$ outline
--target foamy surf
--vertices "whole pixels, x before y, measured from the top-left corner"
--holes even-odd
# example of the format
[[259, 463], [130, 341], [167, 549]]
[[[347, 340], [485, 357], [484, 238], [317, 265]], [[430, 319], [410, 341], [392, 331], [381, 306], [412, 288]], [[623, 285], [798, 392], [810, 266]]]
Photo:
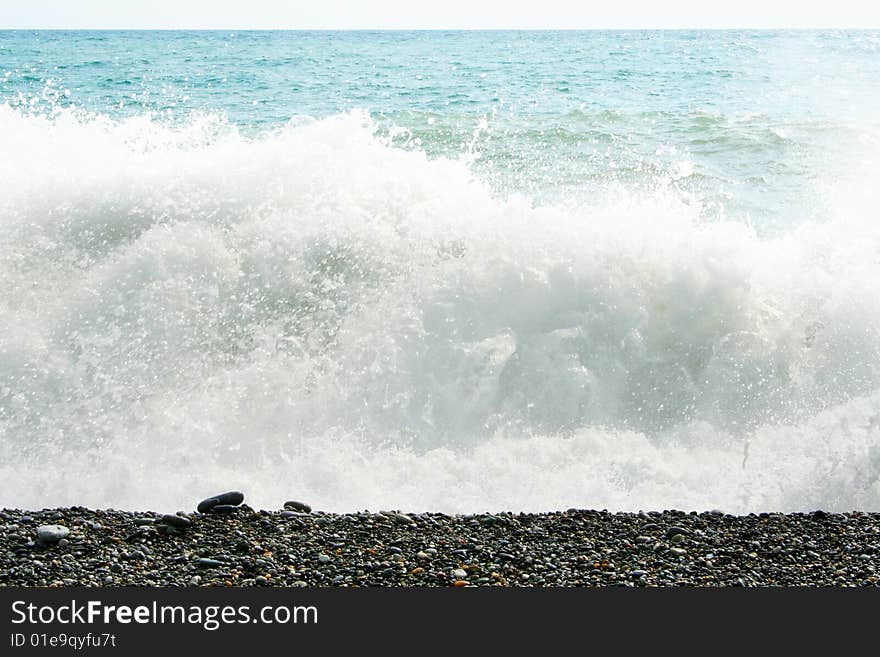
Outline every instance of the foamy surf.
[[536, 205], [525, 196], [500, 197], [463, 162], [392, 146], [361, 112], [293, 123], [252, 136], [210, 115], [173, 127], [148, 116], [120, 119], [64, 111], [42, 117], [0, 106], [0, 162], [0, 505], [27, 507], [77, 505], [178, 509], [212, 489], [243, 488], [254, 505], [275, 506], [294, 496], [326, 510], [398, 508], [461, 512], [566, 508], [776, 510], [880, 508], [880, 300], [875, 293], [880, 237], [865, 199], [850, 194], [821, 222], [799, 222], [766, 236], [740, 220], [707, 219], [698, 202], [660, 176], [647, 192], [612, 183], [588, 202]]

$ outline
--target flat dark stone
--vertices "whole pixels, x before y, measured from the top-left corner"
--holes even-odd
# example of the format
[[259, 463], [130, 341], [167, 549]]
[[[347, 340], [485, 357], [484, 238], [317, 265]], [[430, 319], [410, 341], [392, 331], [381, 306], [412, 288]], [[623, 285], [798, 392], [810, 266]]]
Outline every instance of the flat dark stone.
[[221, 505], [225, 505], [236, 506], [240, 504], [244, 501], [244, 497], [243, 493], [236, 491], [230, 491], [206, 499], [200, 502], [197, 507], [198, 512], [202, 513], [206, 513], [215, 507]]
[[229, 504], [220, 504], [215, 506], [210, 509], [210, 513], [214, 514], [218, 514], [231, 513], [239, 509], [239, 507]]
[[301, 502], [291, 500], [284, 503], [284, 509], [290, 511], [294, 511], [309, 514], [307, 513], [311, 513], [312, 509], [309, 505]]
[[189, 529], [192, 525], [192, 521], [184, 517], [170, 514], [166, 514], [161, 517], [160, 521], [161, 523], [176, 529]]

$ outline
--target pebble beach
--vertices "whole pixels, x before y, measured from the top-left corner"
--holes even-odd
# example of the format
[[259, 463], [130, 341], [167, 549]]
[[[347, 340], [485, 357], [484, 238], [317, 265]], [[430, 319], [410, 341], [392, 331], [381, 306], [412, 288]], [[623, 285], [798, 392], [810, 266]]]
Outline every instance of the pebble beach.
[[337, 514], [313, 511], [307, 504], [291, 501], [278, 510], [255, 510], [242, 503], [238, 493], [228, 493], [199, 503], [204, 512], [168, 514], [74, 507], [29, 511], [5, 509], [0, 512], [0, 586], [224, 586], [398, 586], [413, 587], [632, 586], [878, 586], [880, 582], [880, 513], [766, 513], [735, 516], [716, 511], [702, 513], [674, 511], [627, 513], [571, 509], [563, 512], [460, 515], [390, 511]]

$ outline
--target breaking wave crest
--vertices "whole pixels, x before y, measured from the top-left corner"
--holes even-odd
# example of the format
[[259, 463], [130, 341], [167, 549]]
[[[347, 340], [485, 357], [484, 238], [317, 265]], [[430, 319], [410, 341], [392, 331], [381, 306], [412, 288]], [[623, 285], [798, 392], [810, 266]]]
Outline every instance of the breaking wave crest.
[[174, 128], [145, 116], [119, 121], [67, 111], [42, 118], [0, 105], [0, 179], [0, 504], [23, 506], [72, 504], [177, 508], [216, 490], [240, 487], [256, 505], [274, 506], [294, 496], [327, 510], [398, 508], [445, 511], [674, 508], [731, 510], [880, 509], [880, 227], [851, 195], [822, 223], [792, 222], [791, 228], [767, 237], [741, 221], [704, 219], [698, 204], [660, 183], [648, 194], [613, 185], [591, 201], [537, 206], [524, 196], [500, 197], [474, 176], [466, 163], [393, 147], [360, 112], [298, 122], [251, 137], [218, 118], [201, 117]]

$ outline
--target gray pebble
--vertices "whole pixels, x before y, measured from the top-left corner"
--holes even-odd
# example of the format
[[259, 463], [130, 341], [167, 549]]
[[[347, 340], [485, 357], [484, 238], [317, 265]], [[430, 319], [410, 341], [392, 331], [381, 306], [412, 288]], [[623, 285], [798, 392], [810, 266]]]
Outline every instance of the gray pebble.
[[207, 558], [199, 558], [196, 563], [200, 567], [211, 568], [215, 568], [223, 565], [223, 562], [215, 559]]
[[70, 531], [66, 526], [60, 525], [42, 525], [37, 528], [36, 534], [39, 540], [46, 544], [54, 544], [65, 538], [69, 535]]

